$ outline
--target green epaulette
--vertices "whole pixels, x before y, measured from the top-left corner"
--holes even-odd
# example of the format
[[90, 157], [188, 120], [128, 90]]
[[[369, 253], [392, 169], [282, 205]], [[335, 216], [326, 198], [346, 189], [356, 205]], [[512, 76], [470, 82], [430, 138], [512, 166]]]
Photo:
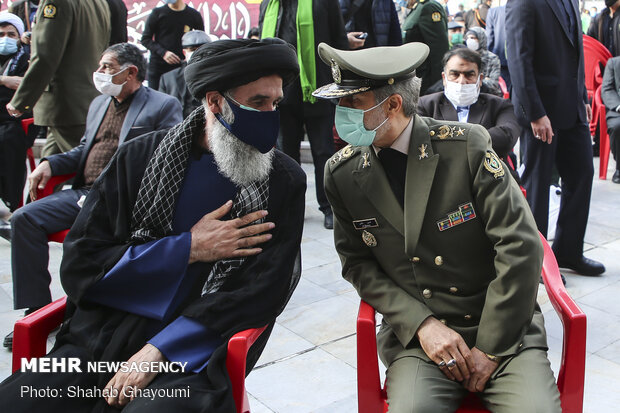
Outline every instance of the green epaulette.
[[465, 124], [453, 122], [444, 122], [434, 125], [430, 125], [429, 129], [429, 133], [432, 140], [465, 140], [471, 128], [470, 126]]
[[359, 155], [360, 151], [360, 147], [355, 147], [351, 145], [348, 145], [343, 148], [334, 154], [328, 161], [329, 166], [331, 171], [333, 171], [341, 165], [345, 163], [347, 160], [355, 158]]

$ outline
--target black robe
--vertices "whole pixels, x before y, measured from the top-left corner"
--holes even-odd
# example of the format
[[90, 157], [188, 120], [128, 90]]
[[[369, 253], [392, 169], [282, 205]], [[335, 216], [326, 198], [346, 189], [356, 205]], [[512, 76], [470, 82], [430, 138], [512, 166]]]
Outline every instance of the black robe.
[[[86, 360], [109, 361], [125, 361], [142, 348], [151, 336], [149, 319], [89, 302], [83, 298], [87, 289], [106, 274], [128, 249], [132, 211], [148, 161], [167, 131], [157, 131], [123, 144], [95, 184], [64, 243], [64, 254], [61, 266], [61, 282], [68, 296], [66, 319], [50, 356], [68, 356], [81, 357], [83, 366]], [[264, 249], [260, 254], [246, 259], [242, 267], [228, 279], [219, 291], [201, 296], [203, 280], [199, 280], [189, 296], [179, 308], [173, 319], [181, 315], [195, 319], [221, 335], [225, 342], [236, 332], [273, 323], [288, 301], [298, 279], [293, 270], [301, 241], [305, 202], [305, 176], [299, 165], [286, 155], [276, 151], [269, 183], [268, 220], [275, 223], [271, 240], [260, 246]], [[161, 373], [148, 387], [177, 388], [191, 387], [191, 397], [187, 399], [163, 400], [135, 399], [123, 411], [167, 412], [172, 411], [234, 412], [234, 403], [225, 364], [226, 346], [222, 345], [214, 352], [206, 369], [197, 374]], [[114, 374], [58, 374], [52, 375], [18, 372], [0, 384], [0, 398], [20, 407], [29, 400], [19, 396], [19, 388], [24, 385], [65, 387], [71, 384], [104, 387]], [[269, 335], [270, 328], [253, 347], [248, 357], [248, 373], [258, 359]], [[116, 411], [101, 401], [72, 406], [79, 411]], [[52, 411], [58, 400], [48, 399], [46, 411]], [[34, 406], [41, 406], [42, 399], [33, 400]], [[25, 411], [32, 406], [23, 406]]]

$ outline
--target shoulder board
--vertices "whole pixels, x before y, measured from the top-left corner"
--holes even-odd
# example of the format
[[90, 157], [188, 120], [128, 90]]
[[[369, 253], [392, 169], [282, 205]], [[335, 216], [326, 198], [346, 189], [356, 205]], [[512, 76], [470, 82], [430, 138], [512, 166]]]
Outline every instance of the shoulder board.
[[471, 128], [471, 125], [455, 122], [437, 122], [437, 124], [429, 125], [429, 132], [431, 140], [465, 140]]
[[343, 148], [334, 154], [328, 161], [329, 166], [331, 171], [333, 171], [348, 160], [357, 157], [360, 152], [360, 147], [355, 147], [351, 145], [348, 145]]

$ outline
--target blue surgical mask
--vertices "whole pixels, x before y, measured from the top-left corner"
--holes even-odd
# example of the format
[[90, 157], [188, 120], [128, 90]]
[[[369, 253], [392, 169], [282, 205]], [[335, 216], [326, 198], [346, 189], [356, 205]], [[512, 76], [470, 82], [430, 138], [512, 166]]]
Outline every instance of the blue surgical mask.
[[17, 40], [14, 39], [7, 36], [5, 36], [0, 38], [0, 55], [10, 55], [15, 53], [18, 49]]
[[279, 132], [280, 120], [279, 111], [262, 111], [242, 105], [231, 98], [225, 97], [234, 115], [234, 120], [232, 125], [225, 121], [220, 113], [216, 113], [215, 116], [220, 123], [236, 137], [245, 143], [254, 147], [262, 153], [267, 153], [274, 147], [278, 137]]
[[367, 130], [364, 125], [364, 113], [373, 110], [378, 107], [387, 100], [387, 98], [371, 108], [364, 110], [346, 107], [340, 105], [336, 106], [335, 119], [335, 123], [336, 129], [341, 139], [354, 146], [368, 146], [372, 144], [376, 135], [376, 131], [388, 120], [387, 116], [384, 121], [375, 128], [371, 130]]

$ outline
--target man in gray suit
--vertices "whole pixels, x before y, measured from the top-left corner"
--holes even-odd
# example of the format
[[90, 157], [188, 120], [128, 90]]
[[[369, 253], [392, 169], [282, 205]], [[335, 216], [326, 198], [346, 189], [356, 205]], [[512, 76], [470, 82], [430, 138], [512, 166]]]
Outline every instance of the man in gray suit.
[[616, 169], [611, 181], [620, 185], [620, 165], [618, 162], [618, 157], [620, 154], [620, 63], [620, 57], [614, 57], [608, 61], [605, 68], [601, 90], [601, 97], [606, 108], [606, 121], [609, 135], [611, 151], [616, 161]]
[[[171, 127], [182, 121], [182, 107], [175, 98], [142, 86], [146, 71], [146, 63], [138, 48], [128, 43], [121, 43], [112, 46], [103, 52], [98, 68], [93, 77], [96, 87], [102, 94], [93, 100], [88, 111], [85, 134], [77, 147], [67, 152], [43, 158], [38, 166], [29, 177], [32, 199], [36, 199], [36, 190], [43, 187], [52, 176], [76, 173], [72, 189], [61, 191], [18, 209], [11, 218], [12, 271], [15, 309], [26, 308], [27, 314], [51, 302], [49, 284], [47, 235], [70, 228], [80, 210], [80, 199], [86, 195], [94, 182], [122, 143], [142, 134]], [[4, 339], [4, 347], [12, 347], [12, 333]]]

